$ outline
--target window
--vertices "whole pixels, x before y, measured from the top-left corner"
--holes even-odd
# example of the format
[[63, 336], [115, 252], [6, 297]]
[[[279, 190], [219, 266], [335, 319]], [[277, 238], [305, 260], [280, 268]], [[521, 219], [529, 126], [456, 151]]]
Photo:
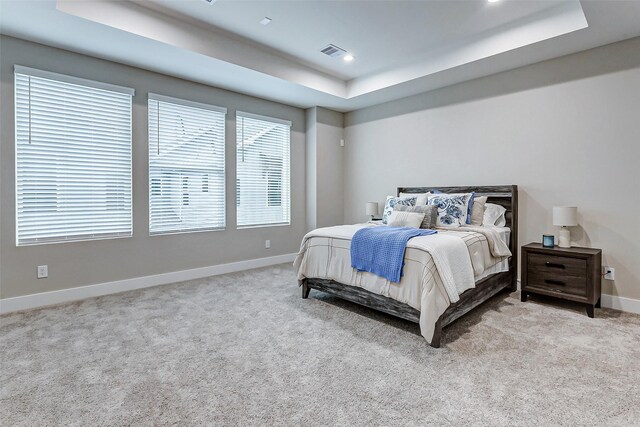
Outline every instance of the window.
[[208, 179], [208, 175], [206, 175], [202, 177], [202, 191], [203, 193], [207, 193], [208, 191], [208, 184], [209, 186]]
[[132, 236], [131, 164], [132, 156], [131, 123], [132, 89], [47, 72], [15, 65], [16, 160], [16, 238], [18, 246], [34, 244]]
[[225, 227], [225, 123], [226, 109], [218, 107], [153, 94], [149, 94], [149, 183], [150, 187], [149, 212], [150, 234], [160, 234], [221, 229]]
[[152, 196], [160, 196], [161, 194], [160, 179], [158, 178], [152, 178], [151, 181], [151, 192]]
[[282, 206], [282, 162], [277, 159], [270, 163], [267, 170], [267, 196], [268, 206], [273, 207], [278, 206]]
[[243, 227], [290, 224], [290, 122], [251, 114], [237, 112], [237, 178], [236, 187], [237, 209], [237, 227]]
[[240, 179], [237, 178], [236, 181], [236, 207], [240, 207], [241, 192]]
[[189, 183], [188, 181], [189, 177], [187, 176], [183, 176], [182, 181], [182, 186], [183, 190], [182, 197], [182, 202], [183, 206], [188, 206], [189, 204]]

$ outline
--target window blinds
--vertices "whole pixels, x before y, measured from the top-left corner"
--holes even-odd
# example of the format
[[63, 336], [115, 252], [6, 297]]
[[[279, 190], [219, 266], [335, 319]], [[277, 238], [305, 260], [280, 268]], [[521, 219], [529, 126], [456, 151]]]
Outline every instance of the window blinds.
[[225, 228], [225, 121], [226, 109], [149, 93], [149, 220], [150, 234], [159, 234], [220, 229]]
[[131, 150], [131, 121], [132, 89], [16, 66], [15, 71], [16, 157], [16, 245], [22, 245], [127, 236], [132, 235]]
[[237, 224], [240, 228], [245, 227], [290, 224], [290, 122], [256, 115], [248, 113], [237, 112], [237, 176], [236, 187], [237, 209]]

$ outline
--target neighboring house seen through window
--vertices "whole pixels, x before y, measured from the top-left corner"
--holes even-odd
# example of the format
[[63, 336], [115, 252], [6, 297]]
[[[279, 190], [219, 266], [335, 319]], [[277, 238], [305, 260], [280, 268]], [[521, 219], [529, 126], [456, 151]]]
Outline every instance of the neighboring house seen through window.
[[217, 107], [153, 94], [149, 94], [149, 170], [150, 184], [149, 217], [150, 234], [156, 234], [221, 229], [225, 227], [225, 123], [226, 108]]
[[237, 176], [236, 187], [237, 209], [237, 227], [245, 227], [290, 224], [290, 122], [252, 114], [237, 112], [237, 149], [236, 158]]

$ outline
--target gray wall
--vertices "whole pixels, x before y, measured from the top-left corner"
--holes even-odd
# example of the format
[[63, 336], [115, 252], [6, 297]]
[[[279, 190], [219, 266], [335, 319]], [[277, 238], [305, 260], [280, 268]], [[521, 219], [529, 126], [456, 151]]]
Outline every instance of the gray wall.
[[[0, 166], [0, 297], [4, 298], [117, 280], [296, 252], [306, 228], [305, 207], [305, 121], [304, 110], [211, 87], [9, 37], [1, 36], [0, 41], [1, 58], [0, 63]], [[133, 188], [134, 234], [132, 238], [20, 247], [15, 247], [14, 141], [13, 72], [15, 64], [131, 87], [136, 90], [133, 108]], [[227, 231], [182, 234], [148, 237], [148, 221], [147, 92], [151, 92], [228, 107], [226, 134]], [[235, 114], [236, 109], [293, 121], [291, 136], [291, 164], [292, 222], [289, 226], [235, 230]], [[49, 264], [49, 278], [36, 280], [36, 267], [40, 264]], [[264, 249], [264, 239], [271, 239], [271, 249]]]
[[[395, 187], [412, 185], [519, 184], [521, 194], [520, 243], [539, 240], [542, 233], [558, 232], [551, 224], [551, 206], [575, 203], [579, 208], [580, 226], [573, 229], [574, 242], [604, 249], [604, 263], [616, 267], [616, 283], [604, 282], [606, 293], [640, 299], [640, 229], [635, 213], [640, 212], [638, 160], [640, 156], [640, 39], [634, 39], [342, 115], [322, 108], [300, 109], [4, 36], [0, 37], [0, 294], [3, 298], [295, 252], [307, 227], [365, 221], [364, 203], [395, 193]], [[17, 64], [136, 88], [133, 113], [134, 199], [134, 234], [133, 238], [22, 247], [15, 247], [13, 65]], [[148, 91], [227, 107], [227, 231], [148, 237], [147, 131], [146, 96]], [[292, 120], [292, 226], [235, 230], [235, 116], [235, 109]], [[49, 264], [49, 279], [37, 280], [35, 266]], [[264, 249], [264, 239], [271, 239], [272, 249]], [[305, 151], [305, 131], [310, 150]], [[344, 136], [347, 147], [338, 146]]]
[[520, 192], [520, 244], [540, 240], [543, 233], [558, 233], [552, 224], [552, 206], [557, 205], [577, 205], [579, 210], [579, 227], [572, 228], [572, 239], [579, 245], [602, 248], [604, 264], [616, 267], [616, 283], [604, 281], [604, 293], [640, 299], [640, 167], [640, 37], [631, 40], [556, 59], [346, 114], [345, 189], [345, 222], [362, 222], [365, 202], [373, 199], [383, 203], [386, 194], [395, 194], [396, 186], [518, 184]]
[[344, 149], [339, 143], [343, 138], [344, 114], [320, 107], [314, 107], [306, 110], [307, 145], [307, 225], [309, 229], [344, 224], [344, 167], [343, 163]]
[[311, 230], [317, 228], [317, 165], [316, 159], [317, 155], [317, 107], [313, 107], [305, 110], [306, 134], [306, 220], [307, 230]]

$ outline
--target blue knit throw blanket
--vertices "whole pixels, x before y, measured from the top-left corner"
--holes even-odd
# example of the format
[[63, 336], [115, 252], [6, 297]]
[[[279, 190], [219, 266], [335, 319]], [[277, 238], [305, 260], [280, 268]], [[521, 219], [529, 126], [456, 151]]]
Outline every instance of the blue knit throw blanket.
[[405, 227], [396, 227], [380, 226], [378, 227], [369, 227], [358, 230], [353, 236], [350, 249], [351, 255], [351, 265], [358, 270], [370, 272], [394, 282], [400, 282], [404, 261], [404, 254], [408, 240], [414, 237], [436, 234], [436, 230]]

